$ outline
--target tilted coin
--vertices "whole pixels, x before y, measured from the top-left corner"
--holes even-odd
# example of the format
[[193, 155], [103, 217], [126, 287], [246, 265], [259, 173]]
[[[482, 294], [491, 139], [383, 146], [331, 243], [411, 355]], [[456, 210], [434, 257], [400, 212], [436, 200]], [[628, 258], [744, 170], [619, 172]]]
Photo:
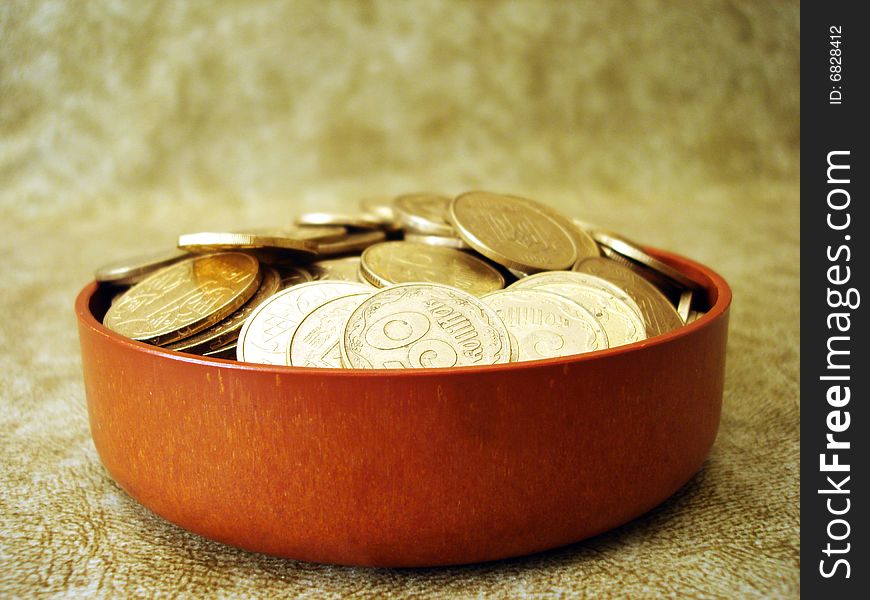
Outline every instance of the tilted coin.
[[694, 293], [692, 290], [684, 290], [681, 295], [678, 302], [677, 311], [683, 323], [687, 323], [690, 314], [692, 310], [692, 304]]
[[244, 305], [222, 321], [196, 334], [165, 346], [169, 349], [191, 353], [202, 354], [220, 349], [235, 341], [246, 319], [261, 303], [274, 294], [280, 289], [281, 279], [277, 271], [270, 267], [263, 267], [262, 279], [258, 289], [254, 294]]
[[352, 368], [418, 368], [486, 365], [509, 362], [511, 355], [510, 337], [504, 324], [494, 311], [475, 297], [465, 292], [448, 286], [425, 283], [409, 283], [396, 285], [375, 292], [351, 313], [340, 341], [343, 365]]
[[655, 271], [676, 283], [683, 288], [694, 289], [700, 289], [700, 285], [684, 275], [678, 270], [650, 255], [641, 246], [630, 240], [615, 233], [598, 230], [593, 233], [593, 237], [598, 243], [631, 260], [639, 263]]
[[363, 291], [371, 291], [371, 286], [361, 283], [325, 280], [299, 284], [279, 292], [258, 306], [245, 322], [240, 333], [237, 348], [237, 357], [239, 361], [279, 365], [286, 365], [286, 357], [287, 347], [297, 326], [311, 309], [328, 300], [338, 296]]
[[691, 323], [703, 316], [704, 314], [703, 312], [695, 310], [691, 310], [689, 314], [686, 321], [687, 324]]
[[331, 225], [364, 229], [380, 229], [382, 224], [381, 219], [375, 216], [362, 213], [354, 214], [326, 212], [309, 212], [301, 215], [295, 219], [296, 225], [307, 226], [314, 226]]
[[310, 264], [309, 269], [314, 280], [322, 280], [326, 279], [344, 281], [360, 282], [360, 256], [349, 256], [338, 258], [321, 260]]
[[678, 302], [682, 291], [685, 289], [674, 281], [660, 273], [642, 264], [631, 260], [618, 253], [606, 246], [600, 246], [604, 256], [613, 261], [631, 270], [651, 283], [658, 289], [672, 302]]
[[645, 326], [642, 316], [631, 306], [613, 294], [596, 287], [568, 282], [561, 283], [546, 283], [533, 287], [536, 289], [556, 293], [576, 302], [591, 312], [596, 319], [601, 323], [607, 335], [609, 347], [614, 347], [643, 340], [647, 337]]
[[156, 344], [166, 344], [194, 334], [226, 318], [246, 302], [257, 291], [261, 277], [259, 263], [254, 257], [240, 253], [222, 253], [213, 255], [192, 257], [156, 272], [131, 288], [108, 310], [104, 320], [105, 327], [131, 338]]
[[453, 237], [419, 234], [409, 233], [405, 233], [404, 240], [410, 242], [436, 246], [448, 247], [463, 250], [471, 249], [461, 238], [453, 236]]
[[312, 225], [286, 225], [272, 228], [261, 228], [255, 229], [249, 232], [268, 236], [311, 241], [321, 243], [336, 241], [343, 239], [348, 233], [345, 227], [333, 225], [324, 225], [320, 226]]
[[576, 260], [577, 252], [572, 234], [563, 227], [558, 220], [552, 217], [550, 209], [542, 209], [540, 204], [523, 198], [485, 192], [469, 192], [456, 197], [450, 205], [449, 216], [460, 237], [473, 248], [488, 258], [508, 268], [527, 273], [570, 268]]
[[493, 308], [505, 324], [512, 338], [513, 345], [518, 351], [517, 361], [526, 361], [578, 354], [608, 348], [607, 336], [602, 325], [589, 311], [573, 301], [554, 293], [533, 289], [509, 289], [491, 293], [482, 297], [481, 301]]
[[343, 239], [335, 241], [319, 243], [317, 246], [317, 254], [324, 256], [331, 256], [361, 251], [370, 246], [386, 239], [385, 232], [378, 230], [353, 232], [346, 235]]
[[497, 270], [480, 259], [457, 249], [419, 244], [403, 241], [394, 241], [374, 245], [364, 251], [361, 258], [360, 271], [366, 280], [380, 287], [398, 283], [417, 282], [428, 282], [449, 285], [476, 295], [481, 295], [504, 287], [504, 278]]
[[131, 285], [140, 281], [152, 273], [160, 269], [173, 264], [185, 258], [191, 257], [189, 253], [178, 249], [172, 249], [159, 252], [136, 256], [104, 265], [95, 272], [95, 281], [117, 285]]
[[414, 193], [399, 196], [395, 199], [393, 205], [403, 226], [412, 232], [423, 234], [451, 237], [456, 235], [453, 226], [447, 221], [447, 212], [452, 198], [442, 195], [427, 193]]
[[338, 297], [327, 301], [311, 310], [302, 320], [293, 335], [287, 350], [287, 364], [294, 366], [330, 368], [341, 368], [340, 338], [344, 330], [345, 323], [352, 312], [368, 297], [371, 293], [357, 293]]
[[574, 266], [573, 271], [598, 277], [613, 283], [626, 292], [636, 304], [645, 324], [648, 336], [660, 335], [683, 325], [683, 320], [669, 300], [654, 286], [648, 281], [630, 269], [607, 258], [601, 257], [595, 257], [580, 261]]
[[525, 288], [535, 288], [543, 285], [556, 284], [583, 285], [599, 289], [621, 300], [630, 306], [636, 313], [641, 314], [641, 308], [628, 291], [616, 283], [592, 274], [575, 271], [548, 271], [527, 276], [511, 284], [510, 289]]
[[298, 256], [314, 256], [317, 252], [317, 243], [308, 239], [302, 239], [290, 237], [281, 237], [256, 233], [232, 232], [199, 232], [179, 235], [177, 244], [179, 248], [195, 253], [208, 253], [232, 250], [249, 250], [279, 253], [287, 253]]

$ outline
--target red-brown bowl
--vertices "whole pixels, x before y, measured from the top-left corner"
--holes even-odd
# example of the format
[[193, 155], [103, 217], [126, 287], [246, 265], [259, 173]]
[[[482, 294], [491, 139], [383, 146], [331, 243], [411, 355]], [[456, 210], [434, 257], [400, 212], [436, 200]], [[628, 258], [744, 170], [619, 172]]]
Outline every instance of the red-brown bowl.
[[706, 290], [709, 313], [689, 325], [654, 339], [585, 355], [484, 367], [374, 371], [315, 369], [248, 364], [177, 353], [121, 337], [99, 323], [110, 301], [109, 291], [91, 282], [76, 300], [86, 393], [94, 443], [108, 472], [131, 496], [164, 518], [200, 535], [245, 549], [308, 561], [369, 566], [426, 566], [477, 562], [531, 553], [581, 540], [629, 521], [656, 506], [682, 486], [700, 468], [716, 436], [720, 417], [731, 290], [723, 279], [707, 267], [676, 255], [651, 249], [651, 253], [687, 274]]

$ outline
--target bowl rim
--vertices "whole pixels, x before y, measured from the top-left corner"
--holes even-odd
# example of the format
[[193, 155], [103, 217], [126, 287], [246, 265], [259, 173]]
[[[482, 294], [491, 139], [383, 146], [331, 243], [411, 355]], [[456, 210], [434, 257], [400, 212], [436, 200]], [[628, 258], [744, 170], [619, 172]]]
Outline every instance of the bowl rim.
[[200, 356], [167, 349], [131, 339], [110, 330], [97, 320], [90, 308], [91, 301], [101, 285], [93, 280], [81, 289], [75, 300], [75, 311], [79, 324], [113, 344], [124, 346], [133, 351], [164, 359], [201, 366], [278, 375], [288, 375], [293, 373], [334, 377], [394, 377], [398, 375], [413, 377], [424, 377], [455, 375], [463, 375], [564, 366], [594, 361], [673, 342], [708, 326], [727, 312], [732, 300], [732, 291], [725, 279], [709, 267], [680, 255], [651, 247], [645, 246], [644, 250], [673, 266], [694, 280], [691, 273], [686, 273], [682, 267], [686, 265], [707, 279], [708, 283], [698, 282], [704, 290], [715, 293], [717, 299], [704, 315], [692, 322], [664, 334], [629, 344], [575, 355], [501, 364], [444, 368], [394, 369], [352, 369], [290, 366], [241, 362], [233, 360]]

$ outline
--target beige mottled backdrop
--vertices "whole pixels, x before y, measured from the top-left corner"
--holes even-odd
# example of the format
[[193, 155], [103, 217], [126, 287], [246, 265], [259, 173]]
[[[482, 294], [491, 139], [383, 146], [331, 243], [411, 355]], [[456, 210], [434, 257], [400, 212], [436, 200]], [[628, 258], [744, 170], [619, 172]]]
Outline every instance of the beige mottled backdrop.
[[[0, 340], [2, 403], [0, 421], [0, 597], [44, 591], [53, 595], [148, 596], [177, 592], [205, 596], [483, 596], [778, 597], [798, 595], [799, 277], [799, 4], [795, 2], [724, 1], [451, 1], [131, 2], [3, 2], [0, 6]], [[111, 258], [171, 244], [179, 231], [279, 222], [306, 208], [350, 206], [360, 195], [426, 189], [454, 192], [475, 187], [516, 192], [545, 200], [581, 217], [709, 263], [732, 283], [735, 293], [721, 434], [703, 471], [670, 501], [637, 521], [587, 542], [526, 558], [463, 568], [403, 571], [333, 568], [252, 555], [203, 540], [162, 522], [123, 494], [104, 473], [89, 438], [71, 301], [97, 265]]]

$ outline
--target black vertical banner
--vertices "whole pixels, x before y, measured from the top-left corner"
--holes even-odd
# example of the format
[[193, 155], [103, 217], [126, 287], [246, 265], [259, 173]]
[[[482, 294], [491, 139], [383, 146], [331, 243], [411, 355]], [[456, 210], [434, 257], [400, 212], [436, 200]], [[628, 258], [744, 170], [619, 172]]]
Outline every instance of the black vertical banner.
[[868, 382], [870, 378], [869, 337], [866, 315], [870, 298], [865, 284], [870, 256], [867, 249], [870, 223], [868, 219], [867, 122], [870, 117], [866, 80], [870, 73], [867, 42], [870, 26], [859, 14], [864, 2], [804, 2], [801, 9], [801, 297], [801, 591], [809, 597], [852, 598], [865, 597], [870, 586], [870, 533], [868, 529], [868, 460], [870, 445]]

